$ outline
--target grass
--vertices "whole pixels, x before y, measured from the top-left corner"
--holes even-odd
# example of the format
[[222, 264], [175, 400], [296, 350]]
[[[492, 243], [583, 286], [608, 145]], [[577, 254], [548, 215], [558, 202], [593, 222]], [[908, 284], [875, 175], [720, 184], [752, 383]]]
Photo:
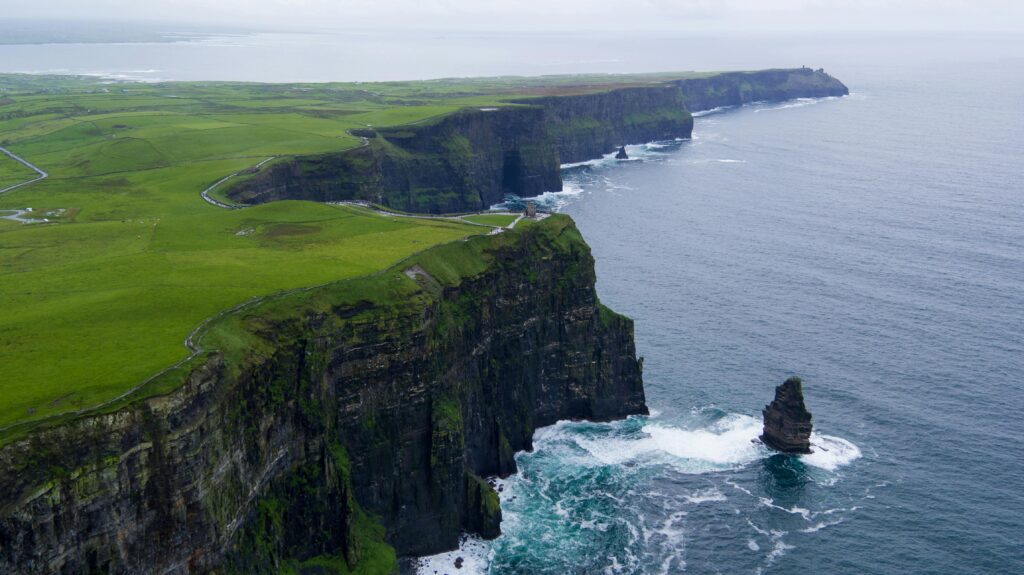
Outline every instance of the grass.
[[512, 223], [518, 216], [518, 214], [479, 214], [477, 215], [464, 216], [462, 219], [475, 223], [496, 227], [504, 227]]
[[36, 173], [13, 159], [4, 154], [0, 154], [0, 190], [4, 189], [8, 187], [34, 178], [38, 176]]
[[[382, 216], [359, 208], [288, 201], [229, 211], [204, 203], [198, 192], [227, 175], [254, 166], [266, 158], [340, 151], [361, 145], [348, 130], [427, 122], [464, 107], [505, 105], [504, 99], [585, 91], [664, 81], [673, 75], [461, 79], [367, 84], [113, 83], [82, 77], [0, 75], [0, 144], [49, 173], [51, 177], [0, 195], [0, 210], [31, 207], [54, 223], [27, 225], [0, 219], [0, 371], [0, 429], [106, 403], [189, 355], [182, 341], [206, 318], [256, 297], [372, 274], [431, 246], [488, 231], [470, 224]], [[6, 156], [0, 156], [0, 188], [34, 177], [34, 173]], [[515, 216], [490, 214], [467, 218], [494, 227], [508, 224]], [[173, 385], [166, 376], [153, 388], [163, 390]]]

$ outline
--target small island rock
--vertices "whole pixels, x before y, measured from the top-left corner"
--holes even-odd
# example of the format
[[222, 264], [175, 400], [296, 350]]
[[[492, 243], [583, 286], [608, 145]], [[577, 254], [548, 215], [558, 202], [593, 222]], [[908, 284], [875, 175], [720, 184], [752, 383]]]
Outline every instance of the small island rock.
[[802, 390], [802, 380], [797, 377], [790, 377], [781, 385], [776, 387], [774, 400], [763, 409], [763, 432], [760, 438], [765, 445], [780, 452], [802, 454], [811, 453], [810, 444], [810, 437], [812, 429], [812, 415], [805, 407]]
[[625, 159], [629, 159], [628, 153], [627, 155], [624, 145], [623, 147], [622, 145], [618, 151], [615, 157], [617, 159], [621, 160]]

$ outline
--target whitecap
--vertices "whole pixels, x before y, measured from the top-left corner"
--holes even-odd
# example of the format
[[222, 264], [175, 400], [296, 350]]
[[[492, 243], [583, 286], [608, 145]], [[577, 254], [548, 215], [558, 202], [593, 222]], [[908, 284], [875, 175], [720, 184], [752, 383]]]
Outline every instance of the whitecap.
[[861, 457], [861, 451], [854, 443], [842, 438], [811, 433], [812, 454], [798, 456], [803, 463], [829, 471], [834, 471], [840, 467], [844, 466]]
[[795, 548], [795, 546], [789, 545], [781, 540], [776, 540], [772, 550], [766, 557], [768, 564], [772, 563], [783, 556], [787, 551]]
[[707, 110], [703, 110], [690, 113], [694, 117], [701, 117], [706, 116], [724, 111], [732, 108], [735, 106], [721, 106], [713, 108]]
[[695, 504], [699, 504], [709, 502], [719, 502], [727, 500], [726, 496], [720, 492], [717, 488], [712, 487], [707, 489], [699, 490], [691, 494], [684, 496], [684, 500], [688, 503]]
[[825, 528], [831, 526], [837, 525], [843, 522], [843, 519], [839, 519], [835, 521], [830, 521], [820, 522], [810, 527], [801, 530], [802, 533], [813, 533]]
[[690, 430], [655, 424], [646, 425], [642, 430], [649, 434], [657, 449], [680, 459], [705, 462], [721, 466], [732, 466], [746, 464], [761, 458], [764, 454], [764, 449], [752, 441], [761, 433], [761, 423], [753, 417], [736, 414], [724, 417], [707, 428]]
[[[488, 570], [492, 550], [489, 542], [474, 536], [464, 535], [460, 540], [459, 546], [456, 550], [419, 558], [416, 562], [416, 569], [417, 575], [431, 575], [456, 572], [465, 575], [485, 575]], [[456, 568], [456, 559], [462, 558], [461, 568]]]

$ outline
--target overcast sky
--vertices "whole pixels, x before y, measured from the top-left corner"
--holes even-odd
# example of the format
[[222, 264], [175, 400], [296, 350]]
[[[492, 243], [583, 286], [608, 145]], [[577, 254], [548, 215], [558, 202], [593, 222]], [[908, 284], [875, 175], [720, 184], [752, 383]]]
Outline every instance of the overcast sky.
[[660, 30], [726, 32], [730, 31], [807, 32], [858, 30], [985, 30], [1024, 31], [1024, 0], [304, 0], [0, 0], [0, 18], [135, 20], [309, 30], [368, 28], [471, 30]]

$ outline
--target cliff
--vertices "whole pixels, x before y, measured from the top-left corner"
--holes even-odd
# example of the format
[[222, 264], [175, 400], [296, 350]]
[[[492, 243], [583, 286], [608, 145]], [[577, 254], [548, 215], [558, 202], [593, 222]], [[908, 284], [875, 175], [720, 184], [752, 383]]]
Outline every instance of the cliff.
[[514, 452], [530, 448], [534, 429], [565, 418], [611, 419], [646, 411], [639, 363], [635, 356], [631, 321], [603, 307], [596, 299], [592, 256], [569, 218], [555, 215], [541, 222], [524, 221], [513, 231], [432, 248], [381, 274], [272, 299], [213, 324], [204, 341], [210, 351], [173, 391], [36, 432], [0, 447], [0, 572], [9, 573], [386, 573], [394, 569], [395, 556], [430, 553], [454, 547], [462, 530], [493, 537], [501, 528], [497, 494], [479, 477], [515, 471]]
[[849, 95], [849, 90], [843, 83], [819, 69], [800, 68], [796, 69], [782, 69], [747, 72], [731, 72], [717, 74], [702, 78], [686, 79], [674, 82], [681, 90], [686, 105], [691, 112], [705, 111], [716, 108], [738, 106], [755, 102], [768, 102], [802, 98], [835, 97]]
[[283, 199], [327, 201], [361, 199], [409, 212], [438, 213], [481, 210], [504, 200], [507, 195], [530, 197], [561, 189], [560, 164], [598, 157], [626, 143], [690, 137], [693, 119], [683, 104], [680, 89], [668, 85], [639, 88], [625, 88], [601, 93], [514, 100], [517, 105], [494, 108], [470, 108], [424, 123], [377, 130], [362, 148], [345, 152], [288, 158], [270, 165], [261, 172], [232, 186], [226, 193], [233, 201], [252, 204]]
[[236, 181], [226, 193], [233, 201], [252, 204], [283, 199], [304, 199], [320, 201], [367, 200], [407, 212], [436, 213], [481, 210], [504, 200], [506, 195], [529, 197], [563, 188], [558, 165], [601, 157], [623, 145], [690, 137], [693, 126], [691, 112], [761, 101], [848, 95], [845, 85], [822, 71], [803, 68], [752, 72], [732, 72], [634, 87], [623, 87], [585, 93], [512, 99], [507, 102], [515, 105], [492, 108], [469, 108], [427, 122], [358, 133], [367, 139], [364, 147], [344, 152], [281, 159], [254, 175]]
[[545, 126], [558, 151], [560, 163], [572, 163], [597, 158], [623, 145], [691, 137], [694, 120], [683, 102], [683, 94], [677, 86], [658, 86], [626, 88], [584, 95], [548, 97], [516, 101], [542, 107]]
[[419, 124], [360, 133], [367, 137], [365, 146], [347, 152], [289, 158], [270, 165], [261, 172], [229, 189], [228, 196], [236, 202], [253, 204], [283, 199], [303, 199], [321, 201], [361, 199], [409, 212], [438, 213], [480, 210], [502, 201], [507, 193], [526, 197], [561, 188], [557, 153], [546, 133], [541, 109], [529, 107], [501, 107], [486, 109], [471, 108]]

